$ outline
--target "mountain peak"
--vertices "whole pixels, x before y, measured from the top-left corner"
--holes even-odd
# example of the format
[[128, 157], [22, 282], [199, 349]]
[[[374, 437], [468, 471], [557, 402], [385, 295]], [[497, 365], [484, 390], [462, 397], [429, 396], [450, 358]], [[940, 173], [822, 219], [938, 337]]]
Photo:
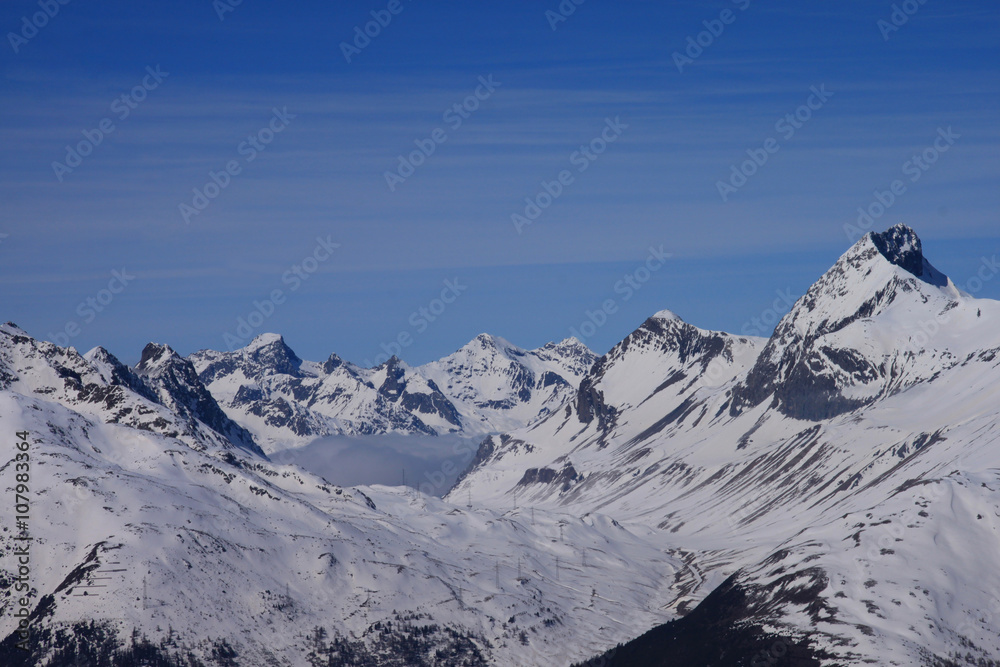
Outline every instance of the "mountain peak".
[[411, 369], [410, 366], [396, 355], [392, 355], [390, 358], [374, 367], [370, 370], [377, 371], [386, 370], [390, 375], [394, 374], [400, 376]]
[[9, 321], [4, 324], [0, 326], [0, 330], [11, 335], [28, 335], [24, 330], [19, 327], [14, 323]]
[[286, 345], [282, 335], [275, 333], [262, 333], [253, 338], [253, 340], [243, 349], [250, 351], [276, 344]]
[[590, 350], [584, 343], [574, 336], [570, 336], [558, 342], [551, 342], [546, 344], [544, 348], [554, 349], [585, 350]]
[[652, 316], [652, 318], [667, 321], [683, 322], [682, 318], [681, 318], [675, 313], [667, 309], [663, 309]]
[[548, 342], [542, 347], [531, 351], [531, 353], [545, 355], [555, 355], [555, 358], [560, 358], [569, 361], [576, 360], [583, 363], [583, 365], [589, 367], [597, 357], [590, 348], [576, 337], [570, 336], [558, 342]]
[[900, 353], [905, 340], [893, 335], [872, 336], [872, 331], [887, 331], [889, 315], [880, 328], [875, 321], [894, 308], [898, 317], [922, 316], [930, 322], [954, 306], [959, 293], [946, 276], [935, 269], [923, 256], [921, 241], [912, 229], [899, 223], [883, 232], [871, 232], [856, 243], [800, 298], [777, 325], [769, 341], [744, 381], [734, 389], [731, 413], [736, 414], [747, 406], [756, 406], [772, 395], [772, 405], [786, 416], [809, 420], [827, 419], [870, 403], [880, 391], [888, 391], [891, 382], [898, 391], [900, 380], [894, 363], [888, 367], [885, 361]]
[[244, 357], [269, 368], [276, 372], [289, 375], [297, 375], [303, 362], [286, 343], [281, 335], [274, 333], [264, 333], [258, 335], [245, 347], [239, 351]]
[[107, 349], [102, 346], [96, 346], [82, 356], [89, 362], [108, 362], [112, 360], [119, 361]]
[[470, 349], [495, 350], [501, 352], [510, 352], [517, 354], [524, 351], [503, 338], [487, 333], [481, 333], [463, 347]]
[[497, 339], [490, 334], [486, 333], [479, 333], [474, 339], [474, 341], [479, 343], [484, 346], [490, 345], [497, 346]]
[[881, 233], [875, 232], [869, 232], [868, 237], [881, 255], [891, 263], [904, 269], [920, 278], [924, 272], [924, 260], [921, 241], [913, 229], [901, 223], [893, 226]]
[[892, 265], [900, 268], [927, 283], [939, 287], [947, 287], [949, 278], [932, 266], [923, 255], [921, 240], [912, 228], [899, 222], [883, 232], [870, 232], [863, 237], [844, 255], [857, 263], [864, 264], [872, 257], [880, 256]]
[[322, 365], [323, 373], [330, 374], [336, 369], [345, 364], [344, 360], [335, 353], [331, 353], [326, 361]]
[[179, 358], [179, 356], [169, 345], [150, 342], [143, 349], [140, 360], [136, 367], [136, 370], [147, 371], [160, 364], [174, 358]]
[[158, 395], [158, 402], [184, 418], [199, 421], [236, 446], [260, 455], [265, 455], [248, 431], [231, 420], [223, 411], [200, 378], [191, 360], [180, 357], [169, 345], [150, 343], [143, 349], [140, 361], [134, 368], [135, 373], [143, 378], [150, 389]]

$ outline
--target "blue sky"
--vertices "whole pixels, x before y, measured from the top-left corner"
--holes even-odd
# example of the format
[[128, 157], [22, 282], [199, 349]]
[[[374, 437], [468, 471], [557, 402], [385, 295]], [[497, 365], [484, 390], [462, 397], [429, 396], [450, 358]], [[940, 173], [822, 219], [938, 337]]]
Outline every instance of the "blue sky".
[[[873, 224], [878, 230], [903, 221], [918, 230], [931, 261], [962, 285], [1000, 248], [997, 110], [1000, 106], [1000, 9], [995, 2], [927, 0], [890, 32], [893, 2], [612, 2], [587, 0], [553, 30], [547, 11], [558, 11], [559, 2], [460, 3], [401, 0], [387, 25], [347, 62], [341, 47], [378, 12], [384, 22], [389, 1], [273, 3], [245, 0], [220, 19], [212, 1], [90, 3], [70, 0], [36, 32], [23, 25], [41, 10], [37, 1], [10, 0], [0, 4], [0, 176], [0, 315], [41, 338], [54, 339], [70, 325], [69, 343], [83, 351], [99, 344], [131, 363], [148, 340], [169, 343], [182, 353], [225, 346], [229, 334], [277, 289], [283, 298], [252, 332], [277, 331], [305, 358], [324, 359], [331, 351], [358, 363], [372, 361], [404, 333], [403, 359], [418, 364], [449, 353], [484, 330], [528, 348], [567, 337], [610, 299], [614, 312], [584, 341], [601, 354], [654, 312], [667, 307], [698, 326], [739, 332], [772, 309], [779, 294], [798, 296], [851, 244], [845, 228], [898, 179], [906, 188]], [[565, 171], [573, 178], [520, 234], [511, 219]], [[772, 139], [766, 162], [723, 200], [718, 184]], [[201, 212], [185, 217], [180, 209], [229, 165], [238, 170]], [[391, 191], [385, 176], [417, 148], [416, 141], [435, 150]], [[52, 166], [102, 126], [114, 126], [70, 172]], [[635, 290], [615, 289], [627, 275], [641, 277], [651, 246], [671, 256]], [[599, 155], [582, 159], [580, 149], [602, 136], [609, 118], [618, 127]], [[706, 45], [679, 70], [673, 53], [687, 50], [689, 37]], [[796, 111], [809, 116], [790, 134], [775, 123]], [[977, 295], [1000, 299], [1000, 276], [983, 284]], [[934, 142], [948, 127], [957, 138], [935, 155]], [[916, 172], [911, 159], [927, 151], [938, 159]], [[463, 287], [439, 303], [446, 280]], [[824, 102], [810, 96], [812, 87], [832, 93]], [[469, 106], [456, 127], [454, 104]], [[113, 270], [136, 277], [113, 283]]]

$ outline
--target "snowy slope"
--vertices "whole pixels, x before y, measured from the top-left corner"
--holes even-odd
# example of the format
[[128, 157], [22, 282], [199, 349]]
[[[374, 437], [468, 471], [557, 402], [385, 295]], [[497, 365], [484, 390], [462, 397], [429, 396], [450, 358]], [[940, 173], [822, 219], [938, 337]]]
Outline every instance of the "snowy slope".
[[839, 517], [825, 525], [810, 528], [780, 546], [771, 559], [741, 574], [738, 579], [766, 605], [778, 592], [781, 581], [812, 579], [819, 585], [815, 599], [780, 606], [768, 623], [801, 634], [808, 629], [816, 650], [848, 664], [876, 655], [884, 665], [941, 664], [988, 664], [999, 659], [1000, 603], [994, 593], [1000, 585], [1000, 568], [996, 568], [996, 554], [1000, 552], [1000, 469], [975, 473], [953, 472], [941, 477], [929, 477], [904, 483], [878, 506]]
[[[0, 419], [7, 430], [30, 432], [32, 466], [32, 633], [39, 642], [29, 664], [45, 666], [67, 640], [56, 639], [61, 628], [79, 635], [91, 620], [128, 645], [134, 632], [169, 651], [187, 652], [209, 665], [212, 652], [234, 650], [240, 665], [303, 665], [316, 626], [358, 650], [386, 657], [400, 648], [391, 639], [424, 642], [428, 656], [439, 650], [465, 656], [464, 661], [425, 663], [549, 665], [579, 659], [629, 637], [634, 629], [672, 618], [669, 608], [678, 588], [692, 585], [682, 562], [663, 547], [671, 542], [654, 529], [626, 527], [598, 514], [582, 517], [539, 511], [499, 512], [453, 505], [413, 492], [387, 488], [341, 489], [296, 468], [246, 456], [229, 457], [223, 448], [200, 450], [167, 436], [92, 419], [45, 398], [7, 390], [0, 392]], [[14, 597], [7, 586], [0, 596], [0, 636], [9, 637], [0, 654], [9, 661]], [[12, 532], [0, 532], [1, 580], [11, 582]], [[4, 462], [0, 474], [5, 493], [13, 492], [13, 462]], [[12, 506], [4, 502], [0, 522], [13, 526]]]
[[[576, 494], [597, 497], [584, 490], [599, 484], [614, 488], [622, 478], [642, 485], [649, 481], [646, 476], [665, 471], [647, 445], [651, 437], [688, 417], [695, 425], [715, 419], [718, 408], [711, 407], [740, 373], [749, 368], [763, 345], [763, 340], [703, 330], [686, 323], [669, 310], [655, 314], [599, 360], [583, 378], [576, 396], [559, 412], [525, 429], [489, 438], [482, 445], [473, 469], [452, 493], [457, 497], [473, 488], [473, 496], [485, 501], [510, 495], [523, 496], [525, 502]], [[601, 474], [584, 479], [582, 473], [593, 459]], [[606, 449], [612, 441], [622, 446]]]
[[[710, 664], [718, 667], [779, 664], [814, 665], [971, 665], [994, 667], [998, 662], [997, 641], [1000, 607], [995, 591], [1000, 583], [1000, 571], [994, 566], [1000, 542], [1000, 470], [977, 473], [959, 473], [904, 483], [876, 507], [839, 516], [824, 524], [805, 529], [777, 546], [767, 558], [734, 574], [688, 615], [658, 627], [600, 657], [606, 667], [642, 667], [666, 664]], [[662, 662], [666, 655], [675, 662]]]

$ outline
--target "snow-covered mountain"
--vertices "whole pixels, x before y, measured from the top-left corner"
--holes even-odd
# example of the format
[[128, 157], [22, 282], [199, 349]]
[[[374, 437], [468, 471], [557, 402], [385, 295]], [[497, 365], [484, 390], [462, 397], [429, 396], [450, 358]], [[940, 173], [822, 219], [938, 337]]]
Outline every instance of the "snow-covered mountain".
[[[920, 239], [908, 228], [899, 225], [882, 234], [871, 233], [854, 245], [804, 296], [778, 326], [747, 378], [734, 388], [731, 410], [734, 414], [767, 401], [781, 413], [794, 418], [820, 420], [851, 411], [924, 380], [958, 362], [944, 346], [923, 347], [915, 337], [924, 323], [950, 319], [950, 311], [962, 303], [964, 295], [923, 257]], [[950, 328], [964, 331], [963, 323], [952, 323]]]
[[168, 347], [151, 344], [144, 350], [142, 360], [135, 369], [130, 369], [103, 348], [98, 347], [82, 356], [73, 348], [61, 348], [51, 343], [35, 340], [11, 322], [0, 326], [0, 390], [41, 396], [105, 423], [121, 424], [134, 428], [179, 438], [189, 445], [201, 449], [209, 447], [239, 448], [258, 454], [263, 454], [251, 435], [226, 416], [201, 382], [190, 363], [177, 355]]
[[411, 367], [396, 357], [368, 370], [331, 355], [325, 363], [301, 361], [278, 334], [261, 334], [246, 347], [234, 352], [200, 351], [189, 356], [200, 377], [230, 417], [250, 431], [268, 452], [304, 443], [319, 436], [338, 434], [412, 433], [431, 434], [455, 433], [472, 436], [517, 428], [544, 416], [574, 395], [578, 381], [597, 357], [574, 338], [533, 350], [523, 350], [502, 339], [483, 334], [451, 355], [420, 367]]
[[[364, 370], [333, 356], [322, 364], [300, 360], [277, 335], [264, 335], [237, 353], [201, 352], [183, 360], [165, 345], [149, 345], [136, 368], [127, 368], [100, 347], [85, 355], [35, 340], [11, 324], [0, 328], [0, 422], [9, 433], [29, 432], [32, 462], [31, 656], [14, 649], [14, 506], [0, 508], [0, 664], [64, 667], [121, 649], [139, 665], [569, 665], [598, 655], [602, 665], [1000, 665], [1000, 567], [1000, 302], [971, 297], [931, 266], [914, 231], [900, 226], [861, 239], [800, 299], [766, 340], [703, 330], [666, 311], [657, 312], [599, 360], [573, 340], [527, 352], [485, 334], [443, 360], [412, 369], [397, 359]], [[324, 432], [487, 433], [471, 467], [444, 500], [389, 487], [339, 488], [299, 468], [270, 461], [256, 447]], [[0, 466], [0, 484], [12, 498], [14, 461]]]
[[[577, 401], [537, 424], [485, 440], [473, 466], [447, 497], [498, 506], [515, 503], [577, 513], [599, 512], [666, 530], [695, 555], [693, 561], [706, 580], [677, 610], [684, 611], [731, 575], [743, 594], [752, 589], [761, 601], [737, 620], [784, 632], [788, 643], [808, 637], [818, 661], [825, 652], [839, 665], [868, 659], [881, 664], [945, 664], [967, 654], [986, 661], [1000, 654], [1000, 617], [977, 615], [989, 602], [981, 593], [960, 597], [954, 587], [975, 587], [979, 576], [994, 576], [997, 569], [973, 558], [955, 563], [952, 550], [979, 551], [980, 530], [995, 531], [1000, 510], [994, 490], [1000, 486], [1000, 302], [969, 297], [929, 264], [912, 229], [900, 226], [861, 238], [794, 306], [767, 341], [702, 331], [667, 313], [658, 313], [597, 362], [581, 383]], [[843, 568], [871, 554], [867, 544], [851, 537], [864, 527], [898, 519], [900, 500], [932, 485], [954, 486], [967, 473], [976, 483], [961, 482], [965, 505], [983, 508], [970, 515], [944, 502], [926, 511], [952, 523], [946, 548], [933, 523], [904, 520], [904, 526], [927, 526], [882, 546], [897, 558], [868, 563], [877, 575]], [[927, 578], [917, 601], [889, 574], [904, 563], [914, 579]], [[796, 577], [809, 570], [811, 579], [798, 596], [787, 594]]]
[[437, 384], [453, 403], [461, 416], [464, 432], [474, 435], [514, 429], [531, 423], [558, 409], [561, 405], [575, 395], [580, 380], [596, 360], [596, 355], [576, 338], [570, 338], [532, 350], [524, 350], [499, 337], [481, 334], [453, 354], [417, 368], [420, 374]]
[[302, 443], [319, 436], [334, 434], [409, 433], [431, 434], [456, 430], [461, 426], [454, 408], [438, 388], [395, 357], [372, 369], [364, 369], [332, 355], [323, 363], [302, 361], [286, 344], [281, 336], [264, 333], [237, 352], [200, 351], [189, 357], [202, 380], [230, 416], [256, 435], [267, 451]]
[[[69, 408], [46, 394], [8, 389], [0, 391], [0, 420], [10, 433], [27, 432], [31, 465], [29, 592], [14, 593], [18, 565], [10, 557], [17, 545], [12, 503], [2, 504], [0, 542], [0, 665], [52, 667], [108, 663], [114, 653], [136, 661], [115, 664], [296, 666], [303, 665], [548, 665], [584, 657], [627, 639], [635, 629], [668, 620], [671, 600], [692, 581], [682, 559], [667, 549], [660, 531], [639, 526], [633, 531], [600, 514], [582, 517], [533, 510], [503, 511], [452, 505], [413, 491], [382, 487], [343, 489], [301, 470], [220, 445], [198, 447], [182, 438], [111, 422]], [[17, 650], [16, 613], [23, 595], [29, 601], [30, 654]], [[13, 498], [13, 459], [0, 466], [4, 489]]]

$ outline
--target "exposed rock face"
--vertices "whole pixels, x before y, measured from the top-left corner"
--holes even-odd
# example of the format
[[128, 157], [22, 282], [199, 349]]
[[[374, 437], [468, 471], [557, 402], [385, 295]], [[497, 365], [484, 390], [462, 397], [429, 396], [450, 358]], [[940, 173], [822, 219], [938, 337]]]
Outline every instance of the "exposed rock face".
[[575, 482], [579, 481], [581, 477], [573, 467], [572, 465], [567, 463], [562, 470], [557, 470], [550, 468], [529, 468], [524, 474], [518, 486], [525, 486], [536, 484], [556, 485], [563, 492], [568, 491]]
[[200, 379], [192, 363], [181, 357], [168, 346], [150, 343], [143, 350], [140, 361], [135, 368], [136, 374], [144, 379], [147, 385], [157, 391], [161, 403], [177, 414], [201, 422], [239, 446], [264, 455], [251, 434], [231, 420], [223, 411]]
[[425, 383], [430, 393], [412, 393], [407, 391], [408, 384], [407, 369], [397, 357], [393, 356], [385, 364], [385, 378], [382, 384], [378, 387], [378, 391], [388, 399], [392, 401], [397, 401], [405, 409], [413, 413], [422, 414], [437, 414], [456, 427], [461, 427], [460, 417], [455, 407], [443, 394], [431, 379]]
[[616, 414], [614, 407], [606, 405], [602, 391], [595, 386], [600, 380], [601, 367], [595, 367], [595, 375], [589, 375], [582, 380], [578, 391], [575, 405], [578, 417], [581, 422], [589, 424], [596, 419], [598, 426], [601, 430], [606, 430], [613, 426]]

